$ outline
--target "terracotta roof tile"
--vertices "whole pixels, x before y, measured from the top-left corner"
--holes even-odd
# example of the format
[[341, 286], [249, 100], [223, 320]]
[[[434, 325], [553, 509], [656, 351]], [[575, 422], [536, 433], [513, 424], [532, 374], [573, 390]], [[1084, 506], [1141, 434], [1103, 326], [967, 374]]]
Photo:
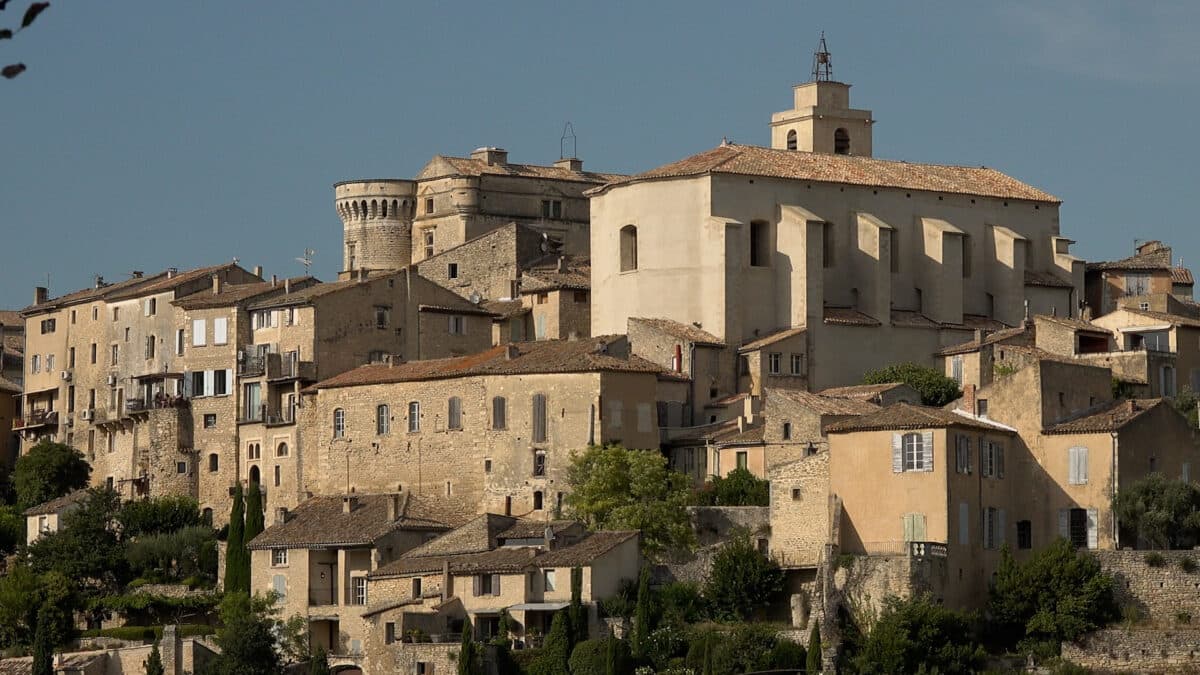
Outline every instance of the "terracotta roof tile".
[[1118, 400], [1102, 403], [1047, 428], [1043, 433], [1050, 434], [1096, 433], [1116, 431], [1158, 406], [1166, 403], [1164, 399], [1130, 399]]
[[1200, 328], [1200, 319], [1179, 315], [1153, 311], [1136, 309], [1127, 307], [1123, 310], [1132, 314], [1154, 319], [1175, 326], [1183, 326], [1196, 328]]
[[486, 300], [481, 303], [480, 307], [492, 314], [501, 319], [506, 319], [530, 312], [530, 308], [524, 306], [520, 300]]
[[568, 567], [588, 565], [598, 557], [610, 551], [617, 546], [631, 539], [639, 536], [639, 531], [599, 531], [591, 534], [575, 544], [543, 553], [535, 559], [535, 564], [540, 567]]
[[994, 331], [1004, 330], [1014, 327], [994, 319], [981, 315], [967, 314], [963, 314], [962, 324], [943, 324], [943, 327], [963, 328], [972, 330], [979, 329]]
[[80, 503], [87, 499], [89, 493], [87, 489], [79, 489], [65, 495], [42, 503], [29, 508], [24, 511], [24, 516], [30, 516], [47, 515], [57, 513], [64, 508], [71, 505]]
[[[417, 176], [416, 180], [426, 180], [447, 175], [474, 176], [488, 175], [539, 178], [600, 184], [623, 179], [625, 175], [582, 171], [573, 171], [561, 167], [514, 163], [490, 164], [480, 159], [436, 155]], [[444, 170], [448, 166], [450, 171]]]
[[1172, 283], [1178, 285], [1194, 285], [1194, 280], [1193, 275], [1189, 269], [1181, 267], [1176, 267], [1171, 269]]
[[891, 430], [906, 430], [936, 428], [944, 428], [954, 426], [973, 428], [989, 431], [1003, 431], [1010, 432], [1007, 427], [939, 408], [934, 408], [903, 403], [897, 403], [873, 413], [830, 425], [827, 430], [830, 433], [844, 433], [862, 431]]
[[873, 326], [881, 326], [880, 321], [864, 313], [850, 308], [832, 307], [826, 306], [823, 310], [823, 319], [824, 323], [832, 325]]
[[946, 347], [936, 353], [937, 356], [946, 356], [970, 353], [977, 351], [984, 346], [992, 344], [1004, 343], [1032, 345], [1034, 337], [1033, 327], [1018, 327], [993, 332], [988, 334], [981, 340], [973, 340]]
[[630, 317], [628, 321], [648, 326], [663, 333], [691, 343], [709, 346], [724, 347], [726, 343], [716, 336], [693, 325], [683, 323], [668, 319], [658, 318], [648, 318]]
[[21, 311], [23, 315], [35, 313], [65, 306], [98, 300], [124, 290], [145, 285], [160, 278], [166, 278], [166, 272], [154, 276], [133, 278], [106, 284], [98, 288], [88, 288], [79, 290], [51, 299], [46, 302], [28, 306]]
[[106, 300], [117, 300], [170, 291], [183, 285], [222, 271], [238, 268], [237, 263], [227, 263], [180, 272], [169, 276], [164, 273], [155, 277], [147, 284], [125, 288], [106, 294]]
[[903, 383], [884, 383], [880, 384], [854, 385], [829, 388], [817, 392], [820, 396], [829, 397], [864, 400], [868, 401], [876, 398], [885, 393], [894, 389], [907, 386]]
[[739, 352], [745, 352], [757, 350], [771, 345], [783, 340], [803, 334], [807, 329], [802, 326], [780, 330], [774, 333], [747, 343], [739, 348]]
[[590, 290], [590, 268], [585, 267], [562, 271], [550, 270], [533, 270], [527, 271], [522, 275], [520, 289], [522, 294], [552, 290]]
[[870, 414], [880, 410], [879, 406], [870, 402], [865, 397], [835, 396], [796, 390], [769, 388], [766, 394], [769, 405], [770, 398], [781, 397], [821, 415], [859, 415]]
[[328, 282], [318, 282], [299, 289], [293, 289], [287, 293], [254, 302], [250, 305], [250, 309], [261, 309], [307, 303], [316, 298], [354, 288], [361, 284], [401, 274], [397, 272], [380, 275], [370, 276], [364, 281], [354, 278]]
[[23, 331], [25, 322], [19, 311], [13, 310], [0, 310], [0, 325], [7, 327], [20, 327]]
[[1051, 272], [1046, 272], [1030, 270], [1026, 270], [1024, 276], [1024, 285], [1029, 286], [1067, 288], [1073, 288], [1073, 284], [1070, 281], [1066, 280]]
[[[281, 548], [306, 548], [326, 546], [368, 546], [381, 536], [398, 529], [411, 529], [425, 531], [448, 531], [452, 525], [442, 520], [446, 515], [445, 507], [422, 501], [413, 500], [406, 494], [340, 495], [315, 497], [300, 504], [289, 514], [286, 522], [275, 524], [265, 530], [246, 545], [251, 549]], [[395, 500], [397, 508], [397, 519], [388, 520], [389, 503]], [[348, 514], [345, 510], [343, 498], [356, 499], [358, 503]]]
[[720, 173], [760, 176], [819, 182], [893, 188], [1056, 203], [1061, 202], [1056, 197], [993, 169], [903, 162], [854, 156], [779, 150], [756, 146], [726, 144], [634, 176], [614, 181], [591, 192], [600, 193], [620, 184], [657, 179]]
[[[285, 287], [284, 282], [261, 282], [244, 284], [223, 286], [220, 293], [215, 294], [208, 290], [197, 292], [174, 301], [171, 303], [185, 310], [192, 310], [225, 307], [261, 300], [262, 296], [279, 294], [283, 294]], [[313, 277], [298, 277], [288, 280], [289, 288], [300, 289], [321, 282]]]
[[549, 551], [533, 547], [502, 547], [482, 551], [442, 555], [415, 556], [410, 552], [372, 572], [369, 576], [375, 578], [439, 572], [448, 566], [451, 574], [493, 573], [518, 572], [531, 566], [546, 567], [568, 567], [588, 565], [598, 557], [627, 541], [638, 536], [638, 531], [603, 531], [589, 534], [576, 543]]
[[1099, 261], [1087, 263], [1086, 267], [1088, 271], [1141, 271], [1166, 270], [1172, 267], [1171, 253], [1170, 249], [1160, 248], [1131, 256], [1120, 260], [1112, 261]]

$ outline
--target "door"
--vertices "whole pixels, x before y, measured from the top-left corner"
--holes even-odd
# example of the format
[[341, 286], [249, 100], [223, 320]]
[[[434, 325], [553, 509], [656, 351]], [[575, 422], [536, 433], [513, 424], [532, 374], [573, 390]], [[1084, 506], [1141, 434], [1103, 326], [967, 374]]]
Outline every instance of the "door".
[[1076, 548], [1088, 548], [1088, 513], [1086, 509], [1074, 508], [1069, 510], [1069, 539], [1072, 545]]

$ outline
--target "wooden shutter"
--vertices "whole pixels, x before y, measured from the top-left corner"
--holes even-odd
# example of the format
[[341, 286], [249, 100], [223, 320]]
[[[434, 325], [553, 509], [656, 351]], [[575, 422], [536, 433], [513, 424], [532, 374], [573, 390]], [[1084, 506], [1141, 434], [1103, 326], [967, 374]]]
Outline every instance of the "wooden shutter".
[[473, 578], [473, 596], [479, 597], [481, 593], [481, 582], [482, 578], [481, 575], [474, 575]]
[[1070, 522], [1069, 509], [1059, 509], [1058, 516], [1059, 535], [1064, 538], [1070, 540]]
[[913, 514], [913, 529], [914, 541], [926, 541], [926, 522], [925, 515], [919, 513], [917, 514]]
[[1073, 447], [1068, 449], [1069, 479], [1069, 484], [1078, 484], [1079, 480], [1078, 475], [1078, 448]]
[[903, 459], [902, 435], [894, 432], [892, 440], [892, 467], [893, 473], [902, 473], [904, 468]]
[[492, 596], [500, 596], [500, 586], [501, 580], [499, 574], [492, 574]]
[[928, 431], [922, 434], [922, 461], [923, 471], [933, 471], [934, 453], [933, 444], [934, 432]]
[[995, 542], [997, 548], [1002, 547], [1005, 543], [1006, 514], [1004, 509], [999, 509], [997, 517], [998, 519], [996, 529], [996, 538]]
[[906, 542], [914, 541], [913, 534], [914, 536], [914, 525], [913, 514], [906, 514], [902, 516], [903, 540]]
[[1003, 478], [1005, 474], [1005, 462], [1004, 445], [999, 443], [995, 444], [996, 452], [996, 456], [997, 474], [999, 478]]
[[232, 389], [235, 385], [234, 384], [235, 382], [232, 369], [225, 369], [225, 389], [223, 394], [228, 394], [232, 393]]
[[1077, 448], [1078, 474], [1078, 479], [1081, 485], [1088, 483], [1089, 477], [1089, 453], [1088, 448], [1084, 447]]
[[969, 545], [969, 505], [965, 502], [959, 503], [958, 524], [958, 543], [961, 545]]
[[214, 375], [215, 371], [211, 370], [206, 370], [203, 372], [204, 380], [204, 396], [212, 396], [214, 391], [214, 381], [215, 379]]
[[1089, 549], [1094, 549], [1098, 548], [1098, 510], [1090, 507], [1087, 511], [1087, 544]]

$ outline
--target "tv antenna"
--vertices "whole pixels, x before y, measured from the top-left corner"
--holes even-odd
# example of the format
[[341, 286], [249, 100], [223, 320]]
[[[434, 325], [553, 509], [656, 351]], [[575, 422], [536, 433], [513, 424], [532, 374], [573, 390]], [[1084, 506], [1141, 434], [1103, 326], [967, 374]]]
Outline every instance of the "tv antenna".
[[828, 50], [823, 30], [822, 31], [817, 49], [813, 56], [812, 81], [830, 81], [832, 72], [831, 55]]
[[[571, 122], [567, 121], [564, 126], [563, 133], [560, 139], [560, 159], [571, 158], [577, 158], [577, 138], [574, 132], [573, 126]], [[565, 151], [565, 147], [568, 142], [571, 144], [572, 150], [571, 155], [566, 155]]]
[[306, 248], [302, 257], [300, 257], [294, 259], [304, 265], [305, 271], [305, 276], [309, 276], [309, 271], [316, 251], [310, 248]]

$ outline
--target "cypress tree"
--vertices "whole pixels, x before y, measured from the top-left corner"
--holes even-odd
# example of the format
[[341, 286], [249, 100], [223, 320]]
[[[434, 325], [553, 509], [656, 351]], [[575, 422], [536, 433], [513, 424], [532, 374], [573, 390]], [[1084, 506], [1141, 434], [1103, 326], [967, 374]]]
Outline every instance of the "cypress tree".
[[806, 672], [810, 675], [814, 675], [821, 671], [822, 663], [822, 655], [821, 638], [819, 629], [819, 625], [814, 622], [813, 628], [811, 632], [807, 651]]
[[537, 668], [533, 671], [544, 675], [569, 675], [570, 671], [569, 661], [571, 649], [569, 619], [564, 612], [555, 612], [550, 631], [547, 634], [537, 664]]
[[618, 675], [617, 652], [617, 640], [610, 630], [610, 633], [606, 640], [605, 665], [605, 675]]
[[37, 616], [33, 646], [33, 652], [32, 675], [54, 675], [53, 659], [54, 635], [52, 607], [45, 603], [38, 612]]
[[458, 658], [457, 669], [458, 675], [477, 675], [477, 661], [476, 646], [474, 642], [472, 625], [469, 617], [464, 620], [462, 632], [461, 645]]
[[246, 546], [265, 529], [264, 516], [263, 496], [258, 481], [251, 481], [246, 500], [245, 530], [243, 535]]
[[159, 647], [159, 642], [157, 639], [153, 644], [152, 650], [148, 658], [144, 663], [144, 671], [145, 675], [164, 675], [164, 668]]
[[569, 617], [572, 636], [571, 642], [572, 650], [575, 645], [585, 641], [589, 638], [588, 617], [581, 603], [583, 572], [581, 567], [573, 567], [571, 571], [571, 599], [569, 609]]
[[327, 652], [324, 646], [319, 645], [314, 651], [310, 657], [308, 674], [311, 675], [330, 675]]
[[643, 566], [639, 580], [638, 591], [635, 612], [634, 625], [632, 633], [632, 646], [634, 655], [640, 659], [646, 656], [645, 650], [647, 646], [647, 640], [650, 633], [650, 613], [649, 568]]
[[240, 482], [235, 486], [227, 540], [225, 579], [224, 583], [226, 591], [249, 592], [249, 579], [243, 570], [249, 567], [246, 553], [244, 536], [245, 530], [245, 514], [242, 489]]

